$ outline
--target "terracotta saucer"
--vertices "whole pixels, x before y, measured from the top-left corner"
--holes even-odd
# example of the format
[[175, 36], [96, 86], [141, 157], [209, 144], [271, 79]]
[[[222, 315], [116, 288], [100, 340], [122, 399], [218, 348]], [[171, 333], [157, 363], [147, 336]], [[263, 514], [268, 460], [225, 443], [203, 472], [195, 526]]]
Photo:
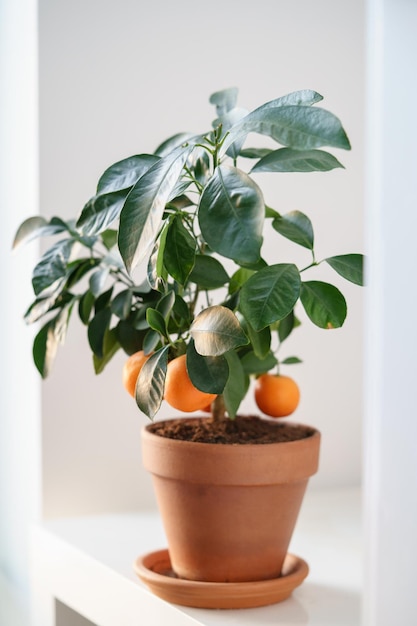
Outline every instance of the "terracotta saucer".
[[192, 581], [178, 578], [172, 569], [168, 550], [164, 549], [137, 558], [134, 564], [134, 569], [139, 578], [149, 587], [154, 594], [171, 603], [198, 608], [221, 609], [252, 608], [281, 602], [290, 596], [293, 590], [302, 583], [309, 571], [307, 563], [303, 559], [291, 554], [287, 554], [281, 576], [274, 579], [250, 582], [226, 583]]

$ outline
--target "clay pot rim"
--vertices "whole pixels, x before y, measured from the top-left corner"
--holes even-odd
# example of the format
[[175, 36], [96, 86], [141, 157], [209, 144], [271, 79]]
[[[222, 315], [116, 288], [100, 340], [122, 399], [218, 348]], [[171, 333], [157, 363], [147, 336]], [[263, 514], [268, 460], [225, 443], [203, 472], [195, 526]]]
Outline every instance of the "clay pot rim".
[[[167, 440], [175, 442], [175, 445], [180, 445], [184, 447], [192, 446], [193, 448], [198, 445], [202, 449], [205, 447], [221, 447], [226, 449], [247, 448], [258, 448], [266, 449], [278, 446], [287, 446], [299, 444], [308, 440], [320, 438], [321, 434], [319, 430], [312, 425], [286, 420], [281, 424], [285, 424], [296, 427], [299, 426], [305, 428], [309, 428], [313, 431], [311, 435], [299, 439], [279, 442], [263, 443], [248, 442], [243, 444], [237, 443], [200, 442], [191, 441], [173, 438], [165, 437], [156, 433], [151, 432], [151, 428], [156, 422], [142, 426], [142, 437], [159, 440]], [[186, 421], [208, 420], [211, 418], [204, 416], [183, 416], [181, 417], [168, 418], [160, 421], [159, 423], [164, 423], [175, 420], [182, 419]]]

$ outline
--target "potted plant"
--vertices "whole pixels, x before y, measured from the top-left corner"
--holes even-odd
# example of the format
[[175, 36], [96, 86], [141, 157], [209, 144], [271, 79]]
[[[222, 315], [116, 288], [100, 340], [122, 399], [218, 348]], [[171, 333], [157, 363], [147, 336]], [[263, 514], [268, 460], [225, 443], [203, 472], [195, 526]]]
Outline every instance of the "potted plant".
[[[278, 358], [277, 350], [299, 324], [297, 308], [302, 306], [312, 323], [326, 330], [343, 326], [347, 311], [345, 299], [336, 286], [304, 277], [320, 263], [326, 263], [344, 278], [361, 286], [363, 258], [361, 254], [347, 254], [316, 260], [312, 222], [305, 214], [295, 210], [282, 214], [267, 205], [256, 179], [259, 172], [318, 172], [344, 167], [325, 147], [350, 150], [349, 140], [337, 116], [315, 105], [323, 98], [312, 90], [299, 91], [269, 102], [250, 112], [236, 106], [237, 89], [226, 89], [210, 96], [218, 114], [211, 130], [200, 135], [180, 133], [161, 143], [153, 154], [137, 154], [111, 165], [99, 179], [96, 192], [75, 219], [32, 217], [21, 224], [14, 245], [43, 235], [57, 239], [35, 266], [32, 279], [35, 299], [24, 316], [28, 323], [45, 321], [33, 343], [34, 362], [43, 378], [48, 375], [74, 309], [86, 327], [96, 373], [100, 373], [120, 348], [128, 355], [122, 376], [125, 387], [135, 398], [139, 409], [153, 421], [163, 401], [185, 413], [203, 411], [205, 416], [158, 421], [143, 428], [144, 464], [152, 473], [167, 534], [169, 553], [148, 556], [138, 564], [142, 576], [163, 598], [196, 606], [255, 606], [284, 599], [308, 572], [303, 560], [286, 555], [308, 478], [317, 470], [320, 434], [315, 428], [276, 420], [294, 413], [300, 394], [294, 379], [279, 372], [279, 366], [299, 362], [297, 357]], [[293, 261], [268, 264], [261, 254], [265, 228], [279, 240], [281, 236], [311, 252], [311, 262], [300, 270]], [[254, 395], [262, 416], [241, 416], [239, 408], [250, 388], [250, 379], [255, 379]], [[267, 138], [268, 147], [247, 147], [247, 138], [254, 133]], [[139, 265], [146, 270], [140, 282], [135, 278]], [[164, 575], [170, 567], [178, 577]], [[243, 601], [235, 594], [244, 588]]]

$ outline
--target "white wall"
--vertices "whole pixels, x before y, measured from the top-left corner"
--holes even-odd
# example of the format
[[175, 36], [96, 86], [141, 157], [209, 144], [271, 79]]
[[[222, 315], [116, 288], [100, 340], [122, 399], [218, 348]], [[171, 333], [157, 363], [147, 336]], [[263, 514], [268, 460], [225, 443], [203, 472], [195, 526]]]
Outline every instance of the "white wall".
[[[29, 248], [13, 255], [11, 249], [14, 235], [20, 222], [38, 211], [37, 92], [37, 25], [36, 2], [32, 0], [19, 0], [19, 2], [0, 2], [0, 200], [2, 225], [0, 229], [0, 270], [2, 342], [1, 346], [0, 407], [0, 596], [2, 595], [4, 578], [19, 595], [27, 590], [28, 524], [40, 517], [40, 386], [33, 367], [31, 355], [32, 332], [25, 327], [22, 316], [32, 295], [27, 270], [35, 261], [37, 250]], [[7, 596], [0, 598], [0, 622], [6, 624], [7, 600]]]
[[[265, 101], [299, 88], [313, 88], [325, 95], [324, 106], [340, 115], [351, 139], [354, 151], [339, 156], [348, 169], [322, 174], [263, 177], [268, 202], [279, 210], [301, 209], [311, 216], [317, 228], [317, 250], [319, 257], [362, 250], [364, 8], [362, 0], [339, 2], [328, 0], [288, 2], [281, 0], [213, 0], [209, 3], [184, 0], [149, 3], [138, 0], [40, 0], [40, 68], [41, 212], [49, 217], [58, 211], [73, 216], [93, 193], [96, 179], [110, 163], [135, 153], [153, 150], [161, 140], [180, 130], [202, 131], [208, 128], [214, 115], [207, 98], [211, 92], [234, 84], [240, 88], [240, 104], [252, 109]], [[146, 422], [119, 383], [123, 358], [120, 354], [100, 377], [94, 377], [83, 328], [75, 325], [59, 355], [54, 372], [43, 386], [43, 433], [44, 511], [47, 516], [129, 509], [153, 504], [149, 481], [141, 467], [139, 439], [141, 428]], [[354, 484], [360, 481], [361, 461], [362, 294], [360, 288], [335, 280], [345, 291], [351, 310], [344, 330], [326, 332], [304, 325], [288, 349], [305, 360], [303, 365], [289, 371], [299, 380], [303, 397], [296, 419], [317, 425], [323, 432], [322, 468], [315, 485]], [[246, 411], [254, 409], [253, 402], [247, 401]], [[168, 407], [162, 415], [174, 414]]]
[[417, 458], [416, 451], [417, 429], [415, 391], [417, 336], [414, 313], [417, 303], [413, 280], [417, 263], [417, 250], [415, 240], [417, 229], [417, 168], [415, 112], [417, 89], [415, 78], [415, 61], [417, 57], [417, 4], [408, 0], [370, 0], [368, 4], [368, 91], [367, 186], [367, 246], [370, 257], [370, 287], [367, 294], [366, 320], [367, 334], [365, 471], [364, 505], [366, 521], [364, 539], [366, 573], [365, 580], [364, 626], [413, 625], [416, 619], [415, 576], [415, 556], [417, 552]]

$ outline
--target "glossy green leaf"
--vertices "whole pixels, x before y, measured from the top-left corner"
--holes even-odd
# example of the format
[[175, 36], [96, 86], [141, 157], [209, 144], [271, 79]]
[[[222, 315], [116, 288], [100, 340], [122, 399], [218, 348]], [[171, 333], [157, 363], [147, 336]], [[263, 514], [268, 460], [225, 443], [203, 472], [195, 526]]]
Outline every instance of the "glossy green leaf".
[[118, 235], [117, 230], [113, 229], [107, 229], [100, 234], [101, 238], [105, 247], [109, 250], [111, 250], [117, 243], [117, 237]]
[[168, 229], [168, 224], [166, 224], [155, 243], [149, 258], [147, 268], [147, 279], [152, 289], [158, 290], [163, 283], [168, 278], [168, 274], [164, 264], [164, 254]]
[[193, 385], [203, 392], [220, 395], [223, 391], [229, 376], [229, 368], [227, 360], [223, 355], [219, 356], [201, 356], [195, 349], [194, 342], [191, 340], [187, 347], [186, 358], [188, 374]]
[[325, 329], [337, 328], [342, 326], [346, 317], [347, 309], [345, 298], [335, 286], [319, 281], [302, 282], [301, 295], [301, 301], [306, 312], [311, 321], [318, 326]]
[[35, 266], [32, 277], [32, 283], [35, 294], [38, 295], [49, 287], [53, 286], [56, 281], [67, 276], [67, 266], [75, 240], [67, 239], [60, 241], [50, 248], [42, 257], [38, 264]]
[[190, 274], [189, 279], [192, 282], [196, 283], [201, 289], [208, 290], [220, 288], [229, 280], [229, 276], [221, 263], [213, 257], [206, 255], [196, 255], [194, 266]]
[[94, 196], [90, 199], [83, 208], [76, 225], [79, 230], [84, 234], [90, 236], [98, 234], [107, 229], [119, 216], [129, 192], [129, 190], [121, 190]]
[[260, 159], [266, 156], [272, 152], [272, 149], [266, 148], [245, 148], [247, 149], [242, 149], [239, 154], [239, 156], [246, 158], [256, 159]]
[[25, 322], [29, 324], [36, 322], [48, 312], [57, 306], [65, 305], [67, 302], [66, 297], [71, 298], [71, 296], [65, 296], [69, 292], [64, 291], [65, 279], [62, 279], [55, 284], [56, 288], [44, 297], [38, 297], [30, 306], [24, 315]]
[[174, 290], [170, 290], [169, 292], [162, 297], [159, 301], [156, 306], [156, 310], [160, 313], [165, 321], [167, 321], [174, 306], [176, 298], [176, 294]]
[[160, 229], [162, 218], [166, 203], [180, 176], [184, 165], [194, 145], [189, 145], [184, 148], [178, 148], [161, 159], [144, 174], [130, 192], [120, 215], [119, 236], [118, 243], [120, 252], [129, 274], [150, 253]]
[[169, 346], [162, 348], [149, 357], [142, 368], [137, 381], [135, 395], [136, 402], [140, 410], [152, 419], [158, 411], [161, 405], [163, 399], [168, 360], [168, 354]]
[[251, 277], [243, 286], [241, 291], [240, 308], [244, 316], [254, 329], [258, 331], [275, 322], [287, 316], [293, 308], [300, 294], [301, 281], [297, 267], [292, 264], [276, 264], [262, 269]]
[[254, 112], [280, 106], [286, 106], [290, 105], [295, 106], [310, 106], [324, 99], [317, 91], [306, 89], [308, 90], [299, 90], [285, 95], [273, 100], [267, 102], [256, 109]]
[[255, 354], [261, 359], [266, 357], [270, 350], [271, 342], [271, 333], [269, 325], [260, 330], [256, 330], [248, 323], [245, 328], [248, 335]]
[[159, 160], [158, 156], [146, 154], [141, 154], [126, 158], [111, 165], [103, 174], [99, 180], [97, 188], [97, 195], [106, 194], [111, 192], [130, 189], [149, 168]]
[[285, 237], [298, 244], [308, 249], [313, 250], [314, 246], [314, 235], [312, 223], [308, 217], [299, 211], [292, 211], [286, 214], [278, 216], [273, 220], [272, 225], [275, 230]]
[[176, 149], [179, 148], [188, 142], [194, 136], [190, 133], [186, 133], [178, 133], [170, 137], [158, 146], [155, 151], [155, 155], [157, 155], [160, 157], [165, 157]]
[[90, 276], [89, 282], [89, 286], [91, 291], [96, 298], [102, 293], [110, 273], [110, 268], [106, 267], [102, 267], [95, 272]]
[[160, 333], [150, 328], [146, 333], [143, 340], [143, 349], [146, 354], [151, 354], [156, 348], [160, 342]]
[[90, 290], [87, 290], [81, 297], [79, 301], [78, 311], [80, 319], [84, 325], [87, 325], [89, 322], [92, 310], [95, 302], [95, 298], [93, 294]]
[[177, 317], [187, 322], [187, 323], [191, 321], [190, 318], [190, 310], [188, 305], [182, 297], [177, 294], [175, 298], [175, 301], [173, 309], [174, 312]]
[[95, 311], [96, 313], [109, 306], [113, 293], [114, 285], [112, 285], [107, 291], [103, 292], [96, 298], [95, 305]]
[[109, 327], [111, 318], [111, 311], [109, 307], [107, 307], [97, 312], [89, 324], [88, 329], [88, 338], [91, 349], [97, 357], [102, 358], [103, 356], [103, 349], [105, 333]]
[[147, 331], [134, 328], [130, 322], [125, 320], [120, 320], [115, 329], [117, 335], [117, 339], [123, 350], [129, 355], [133, 354], [143, 348], [144, 337], [145, 337]]
[[248, 268], [239, 268], [232, 276], [229, 283], [229, 293], [232, 294], [238, 291], [243, 285], [256, 271]]
[[170, 223], [166, 237], [166, 241], [163, 258], [165, 267], [169, 274], [182, 285], [184, 285], [194, 265], [196, 245], [196, 241], [184, 225], [180, 216], [176, 216]]
[[209, 100], [210, 104], [212, 104], [216, 106], [217, 115], [222, 115], [227, 112], [233, 109], [236, 105], [238, 94], [238, 88], [233, 87], [221, 90], [211, 94]]
[[269, 371], [274, 368], [277, 364], [277, 359], [271, 351], [267, 353], [264, 358], [261, 358], [251, 351], [242, 356], [241, 362], [244, 372], [249, 375], [260, 374], [265, 373]]
[[23, 243], [26, 243], [38, 237], [55, 235], [62, 232], [67, 231], [67, 225], [61, 220], [54, 218], [49, 222], [44, 218], [40, 216], [34, 216], [23, 221], [19, 227], [15, 235], [12, 247], [15, 249]]
[[281, 343], [290, 335], [293, 330], [295, 326], [295, 318], [294, 313], [292, 310], [286, 317], [279, 321], [278, 326], [278, 333], [279, 339]]
[[364, 258], [362, 254], [347, 254], [327, 258], [326, 261], [336, 272], [344, 278], [358, 285], [363, 286], [364, 282], [363, 270]]
[[152, 308], [148, 308], [146, 312], [146, 319], [148, 323], [150, 328], [154, 330], [163, 336], [167, 336], [166, 322], [162, 314], [157, 310]]
[[111, 303], [111, 309], [112, 313], [116, 315], [120, 319], [126, 320], [129, 316], [131, 312], [132, 304], [132, 291], [129, 289], [124, 289], [117, 294]]
[[224, 401], [227, 413], [231, 419], [235, 418], [240, 405], [247, 392], [249, 385], [249, 378], [245, 373], [240, 360], [235, 351], [229, 351], [225, 356], [229, 366], [229, 377], [223, 392]]
[[330, 153], [320, 150], [297, 150], [290, 148], [282, 148], [268, 154], [255, 164], [251, 171], [252, 173], [265, 172], [300, 172], [329, 171], [338, 168], [343, 168], [343, 165]]
[[249, 263], [256, 263], [260, 257], [260, 250], [262, 243], [262, 232], [264, 220], [264, 202], [262, 192], [250, 177], [240, 170], [226, 166], [219, 166], [205, 188], [201, 197], [199, 209], [199, 223], [203, 237], [211, 249], [226, 257], [235, 260], [238, 264]]
[[281, 361], [281, 364], [287, 365], [298, 364], [302, 363], [302, 360], [295, 356], [290, 356], [292, 357], [288, 357]]
[[190, 329], [190, 333], [194, 340], [196, 349], [198, 353], [204, 356], [218, 356], [239, 346], [247, 344], [248, 340], [235, 314], [229, 309], [220, 305], [216, 305], [204, 309], [195, 319]]
[[107, 329], [104, 336], [103, 345], [103, 354], [101, 358], [94, 354], [93, 359], [94, 370], [96, 374], [100, 374], [103, 370], [120, 348], [120, 345], [117, 338], [117, 333], [115, 329]]
[[43, 379], [46, 378], [50, 372], [55, 358], [58, 346], [58, 341], [54, 333], [54, 320], [50, 320], [42, 327], [35, 337], [33, 345], [33, 357], [35, 365]]
[[95, 268], [100, 264], [100, 259], [96, 258], [81, 258], [75, 260], [68, 264], [67, 268], [68, 270], [68, 275], [66, 283], [66, 288], [69, 289], [75, 285], [88, 273]]
[[350, 149], [350, 144], [347, 136], [338, 118], [327, 110], [317, 107], [287, 105], [281, 106], [271, 106], [263, 106], [252, 112], [231, 128], [223, 146], [224, 151], [232, 143], [242, 136], [252, 132], [268, 136], [284, 146], [302, 150], [309, 150], [325, 146], [343, 149]]

